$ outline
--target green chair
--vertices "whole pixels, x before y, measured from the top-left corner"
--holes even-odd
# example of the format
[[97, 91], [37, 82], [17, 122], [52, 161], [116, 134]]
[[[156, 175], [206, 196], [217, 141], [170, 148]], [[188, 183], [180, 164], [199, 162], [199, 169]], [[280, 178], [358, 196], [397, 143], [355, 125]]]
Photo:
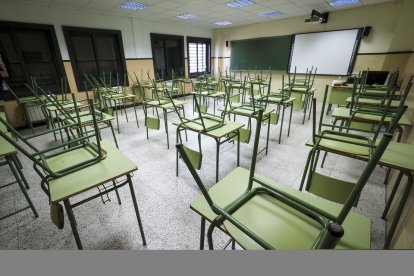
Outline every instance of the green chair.
[[[126, 110], [126, 104], [131, 103], [133, 107], [137, 125], [139, 129], [139, 123], [137, 113], [136, 111], [135, 96], [134, 94], [126, 93], [125, 89], [126, 81], [126, 74], [124, 77], [123, 84], [125, 85], [120, 85], [119, 75], [116, 73], [116, 82], [113, 81], [111, 72], [109, 72], [109, 79], [105, 77], [105, 72], [101, 77], [97, 78], [92, 75], [84, 75], [85, 78], [93, 88], [97, 95], [96, 97], [102, 104], [104, 111], [110, 115], [114, 115], [116, 119], [118, 133], [120, 133], [118, 108], [120, 109], [121, 115], [125, 112], [125, 118], [128, 123], [129, 119]], [[117, 86], [112, 86], [115, 84]]]
[[282, 87], [279, 91], [275, 92], [269, 92], [269, 97], [267, 97], [268, 104], [275, 104], [277, 107], [275, 113], [271, 114], [271, 123], [276, 125], [279, 121], [280, 113], [283, 113], [280, 122], [280, 126], [278, 142], [280, 145], [283, 128], [285, 110], [290, 107], [290, 112], [288, 130], [287, 136], [291, 135], [290, 134], [291, 121], [293, 109], [293, 105], [296, 99], [296, 98], [292, 96], [292, 91], [291, 87], [285, 84], [285, 77], [286, 76], [282, 75]]
[[[107, 195], [114, 190], [120, 205], [121, 203], [117, 189], [129, 183], [130, 190], [143, 243], [146, 243], [130, 174], [138, 168], [117, 149], [109, 143], [99, 141], [99, 131], [93, 101], [89, 101], [89, 107], [91, 111], [94, 129], [93, 133], [85, 133], [81, 130], [73, 133], [71, 127], [82, 124], [80, 120], [76, 121], [73, 125], [69, 124], [59, 127], [72, 135], [71, 140], [41, 150], [28, 140], [36, 137], [45, 136], [51, 133], [51, 130], [25, 137], [21, 136], [14, 128], [0, 118], [1, 123], [5, 124], [23, 143], [17, 143], [6, 134], [0, 131], [0, 136], [29, 158], [33, 163], [34, 170], [41, 177], [41, 188], [47, 195], [51, 204], [50, 211], [52, 222], [62, 229], [64, 225], [64, 213], [60, 201], [64, 204], [76, 242], [78, 249], [83, 249], [77, 228], [77, 223], [73, 211], [76, 207], [93, 199]], [[108, 182], [112, 182], [111, 186], [106, 186], [102, 189], [97, 188], [99, 192], [75, 203], [70, 203], [70, 198], [89, 190], [100, 186]], [[117, 181], [125, 176], [126, 180]]]
[[[202, 193], [202, 197], [197, 198], [190, 207], [202, 216], [202, 223], [200, 247], [204, 246], [205, 219], [211, 221], [207, 234], [209, 248], [214, 250], [213, 237], [213, 232], [216, 227], [224, 231], [236, 242], [245, 249], [323, 249], [344, 248], [353, 249], [369, 247], [370, 239], [370, 223], [369, 219], [351, 212], [352, 205], [360, 193], [391, 139], [392, 135], [386, 134], [370, 159], [347, 201], [341, 208], [330, 203], [323, 199], [318, 199], [307, 194], [287, 187], [255, 174], [256, 162], [256, 155], [260, 132], [260, 123], [257, 123], [253, 153], [250, 171], [239, 167], [208, 190], [201, 180], [184, 150], [182, 144], [177, 144], [177, 148]], [[263, 111], [259, 110], [259, 119]]]
[[12, 173], [14, 177], [15, 181], [7, 183], [2, 183], [1, 188], [7, 187], [13, 184], [18, 184], [28, 204], [29, 205], [6, 215], [0, 215], [0, 221], [23, 211], [30, 208], [37, 219], [38, 214], [26, 190], [30, 188], [22, 170], [23, 168], [21, 163], [18, 157], [16, 148], [6, 140], [2, 136], [10, 136], [10, 133], [8, 131], [8, 127], [2, 122], [7, 122], [7, 120], [4, 112], [0, 112], [0, 131], [1, 135], [0, 140], [0, 167], [7, 165]]
[[[330, 176], [326, 176], [316, 171], [320, 151], [324, 151], [325, 155], [322, 161], [322, 167], [328, 152], [363, 160], [370, 159], [378, 146], [377, 139], [382, 128], [385, 116], [389, 115], [390, 100], [384, 110], [380, 110], [382, 113], [382, 119], [374, 131], [369, 131], [347, 127], [340, 127], [330, 124], [323, 122], [324, 110], [326, 102], [328, 89], [328, 84], [325, 90], [324, 100], [322, 107], [318, 130], [316, 130], [316, 101], [314, 98], [313, 111], [313, 127], [312, 140], [309, 144], [313, 145], [312, 151], [308, 155], [306, 166], [300, 186], [300, 190], [304, 189], [322, 197], [338, 203], [344, 204], [354, 189], [355, 183], [334, 179], [333, 181]], [[398, 122], [406, 108], [400, 108], [394, 111], [392, 122], [386, 128], [386, 133], [392, 134]], [[353, 202], [356, 207], [358, 198]]]
[[[220, 116], [203, 111], [197, 99], [198, 95], [195, 93], [193, 93], [193, 100], [197, 114], [197, 116], [189, 119], [182, 116], [178, 108], [172, 99], [172, 97], [170, 94], [169, 96], [174, 109], [179, 118], [180, 122], [177, 127], [176, 141], [182, 143], [181, 131], [185, 130], [185, 126], [192, 126], [190, 127], [198, 129], [198, 151], [185, 146], [183, 146], [184, 149], [190, 157], [192, 163], [197, 170], [201, 169], [202, 159], [203, 155], [201, 145], [201, 135], [208, 132], [222, 127], [225, 123], [225, 115], [224, 113]], [[178, 175], [178, 151], [177, 153], [177, 177]], [[227, 107], [229, 103], [228, 97], [225, 106]]]

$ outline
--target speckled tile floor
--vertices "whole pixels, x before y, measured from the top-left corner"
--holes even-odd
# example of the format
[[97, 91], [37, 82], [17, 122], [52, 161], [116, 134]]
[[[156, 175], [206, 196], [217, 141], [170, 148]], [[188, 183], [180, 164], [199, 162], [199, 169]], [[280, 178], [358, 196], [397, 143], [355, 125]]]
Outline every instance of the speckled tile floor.
[[[117, 137], [120, 148], [140, 169], [132, 176], [148, 246], [143, 247], [128, 187], [120, 189], [122, 204], [118, 205], [115, 194], [110, 194], [110, 201], [103, 204], [99, 198], [74, 209], [81, 240], [85, 249], [198, 249], [200, 217], [189, 208], [190, 204], [200, 193], [184, 164], [180, 162], [180, 177], [175, 177], [175, 128], [171, 123], [178, 119], [174, 113], [169, 114], [170, 150], [166, 145], [166, 137], [162, 123], [160, 131], [149, 130], [149, 140], [146, 139], [142, 107], [138, 107], [139, 129], [136, 124], [132, 108], [127, 108], [130, 120], [127, 124], [124, 116], [120, 116], [120, 126], [121, 132]], [[60, 230], [50, 221], [48, 199], [40, 187], [40, 179], [33, 170], [31, 162], [25, 157], [19, 154], [24, 167], [24, 173], [31, 187], [28, 192], [40, 216], [35, 219], [31, 211], [27, 210], [0, 221], [0, 249], [77, 249], [67, 217], [65, 217], [65, 228]], [[257, 173], [267, 176], [281, 183], [298, 188], [309, 149], [304, 144], [311, 136], [312, 122], [307, 120], [302, 126], [302, 113], [293, 111], [290, 137], [287, 137], [287, 121], [286, 115], [281, 145], [278, 142], [279, 126], [270, 125], [269, 155], [260, 154], [257, 161]], [[385, 187], [382, 183], [386, 172], [383, 168], [377, 167], [363, 191], [356, 211], [372, 218], [372, 249], [379, 249], [383, 247], [385, 224], [380, 217], [385, 204]], [[329, 154], [323, 173], [337, 176], [347, 180], [356, 180], [363, 167], [364, 162]], [[203, 137], [202, 142], [204, 156], [202, 168], [199, 173], [207, 186], [212, 187], [215, 179], [215, 144], [212, 139]], [[13, 185], [0, 190], [0, 215], [12, 212], [27, 204], [17, 185]], [[220, 178], [229, 173], [236, 165], [236, 147], [232, 144], [226, 143], [222, 146], [220, 158]], [[240, 166], [249, 168], [252, 150], [252, 142], [248, 145], [241, 143]], [[2, 183], [6, 183], [12, 178], [8, 167], [0, 167], [0, 178]], [[218, 231], [215, 235], [215, 244], [219, 247], [227, 242], [227, 237]], [[196, 146], [196, 135], [189, 133], [189, 145]], [[190, 97], [187, 96], [186, 116], [191, 115]], [[111, 132], [107, 129], [103, 131], [104, 139], [112, 140]], [[34, 140], [37, 146], [46, 145], [43, 138]], [[265, 141], [265, 132], [262, 131], [261, 142]], [[85, 197], [87, 193], [77, 197], [75, 201]], [[28, 130], [22, 130], [22, 134], [29, 134]], [[39, 126], [35, 131], [39, 131], [45, 127]]]

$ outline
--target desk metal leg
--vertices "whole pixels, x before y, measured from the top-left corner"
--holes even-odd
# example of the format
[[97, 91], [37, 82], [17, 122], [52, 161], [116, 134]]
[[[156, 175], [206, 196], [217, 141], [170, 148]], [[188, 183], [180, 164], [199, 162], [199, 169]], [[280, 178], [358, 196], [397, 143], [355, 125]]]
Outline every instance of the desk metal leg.
[[127, 180], [129, 185], [133, 203], [140, 231], [141, 236], [143, 243], [144, 247], [146, 245], [146, 241], [142, 224], [139, 212], [135, 194], [134, 190], [133, 185], [130, 174], [127, 174]]
[[326, 115], [328, 115], [332, 107], [332, 104], [328, 104], [327, 111], [326, 110]]
[[270, 116], [271, 116], [269, 113], [267, 122], [268, 126], [267, 133], [266, 146], [266, 150], [265, 152], [267, 156], [268, 153], [268, 147], [269, 141], [270, 125]]
[[163, 108], [164, 120], [165, 128], [167, 139], [167, 149], [169, 149], [169, 139], [168, 124], [167, 118], [168, 116], [166, 109]]
[[239, 166], [240, 158], [240, 130], [237, 130], [237, 166]]
[[[285, 109], [285, 105], [282, 104], [282, 117], [280, 126], [279, 139], [279, 145], [281, 141], [281, 137], [283, 128], [284, 115]], [[293, 105], [292, 106], [293, 108]]]
[[219, 139], [216, 139], [215, 137], [216, 145], [216, 183], [218, 182], [219, 174], [219, 157], [220, 143]]
[[63, 201], [70, 223], [73, 234], [75, 238], [76, 243], [79, 250], [82, 250], [83, 248], [76, 225], [77, 225], [72, 209], [69, 199], [67, 199]]
[[204, 246], [205, 232], [205, 224], [206, 220], [202, 217], [201, 219], [200, 236], [200, 250], [204, 250]]
[[[408, 172], [404, 172], [404, 173], [407, 177], [408, 178], [399, 204], [393, 221], [384, 244], [384, 249], [389, 249], [392, 239], [398, 224], [401, 215], [405, 204], [408, 198], [413, 182], [413, 176], [412, 174]], [[392, 198], [390, 197], [389, 201], [392, 201]], [[396, 185], [397, 187], [397, 182]]]
[[290, 116], [289, 118], [288, 133], [288, 137], [290, 133], [291, 121], [293, 109], [293, 104], [291, 104]]

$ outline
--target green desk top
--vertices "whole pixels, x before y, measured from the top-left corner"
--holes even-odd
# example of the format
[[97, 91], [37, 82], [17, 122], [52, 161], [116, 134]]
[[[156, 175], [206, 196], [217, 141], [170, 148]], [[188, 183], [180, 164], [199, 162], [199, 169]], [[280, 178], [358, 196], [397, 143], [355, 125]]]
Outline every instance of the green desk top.
[[[82, 125], [93, 124], [93, 118], [89, 111], [82, 111], [84, 112], [79, 112], [79, 114], [80, 120]], [[106, 122], [113, 120], [114, 120], [114, 117], [100, 111], [96, 110], [95, 112], [97, 123]], [[71, 113], [72, 117], [72, 119], [67, 119], [65, 116], [61, 115], [59, 117], [60, 120], [64, 120], [67, 123], [73, 123], [77, 122], [76, 115], [76, 113]]]
[[[385, 150], [379, 162], [379, 165], [395, 169], [409, 172], [414, 173], [414, 145], [402, 143], [391, 141], [387, 148]], [[361, 160], [368, 161], [367, 148], [362, 146], [348, 144], [341, 142], [329, 140], [321, 140], [322, 147], [329, 148], [333, 152], [337, 151], [337, 153], [353, 158]], [[311, 138], [305, 145], [312, 147], [314, 145]], [[381, 139], [377, 139], [376, 143], [378, 144]], [[344, 153], [344, 149], [348, 150]]]
[[273, 96], [269, 96], [267, 100], [267, 102], [274, 103], [278, 103], [287, 104], [291, 103], [297, 99], [294, 97], [290, 97], [289, 99], [282, 101], [282, 98], [281, 97]]
[[[377, 99], [363, 98], [363, 97], [358, 99], [358, 104], [362, 104], [369, 105], [377, 106], [381, 105], [382, 100]], [[394, 107], [398, 107], [400, 103], [401, 102], [397, 100], [393, 100], [391, 103], [391, 106]], [[348, 97], [346, 100], [347, 103], [349, 103], [352, 101], [352, 97]]]
[[[62, 108], [67, 109], [69, 109], [74, 108], [74, 104], [72, 103], [69, 103], [65, 104], [61, 104]], [[52, 112], [56, 111], [59, 109], [54, 105], [50, 105], [46, 107], [48, 108], [47, 109]], [[82, 103], [77, 103], [77, 107], [81, 107], [84, 106]]]
[[[204, 135], [219, 139], [243, 127], [244, 123], [225, 121], [223, 126], [219, 128], [217, 128], [207, 132], [203, 132]], [[181, 127], [192, 131], [198, 132], [202, 130], [202, 125], [195, 123], [191, 122], [189, 123], [181, 124]], [[210, 120], [207, 118], [203, 118], [206, 128], [207, 128], [211, 127], [217, 124], [217, 122], [212, 120]], [[179, 121], [172, 124], [178, 126], [181, 122]], [[197, 120], [200, 122], [201, 124], [201, 120]]]
[[393, 141], [391, 141], [380, 160], [380, 164], [389, 167], [400, 170], [407, 171], [414, 173], [414, 145], [410, 144], [400, 143]]
[[[244, 108], [239, 107], [229, 110], [228, 108], [226, 112], [237, 115], [249, 117], [253, 114], [253, 108], [252, 106], [250, 110], [248, 107]], [[263, 116], [267, 116], [268, 115], [272, 112], [276, 110], [274, 109], [267, 109], [263, 111]], [[222, 108], [217, 109], [220, 111], [224, 111], [224, 109]], [[257, 115], [254, 115], [253, 118], [257, 118]]]
[[[255, 197], [248, 203], [235, 212], [233, 216], [273, 245], [275, 248], [287, 250], [309, 249], [319, 231], [318, 225], [312, 220], [307, 217], [300, 214], [293, 216], [295, 212], [289, 207], [268, 196], [259, 195]], [[361, 215], [354, 212], [350, 212], [343, 224], [345, 235], [340, 241], [336, 248], [339, 249], [370, 249], [371, 222], [369, 218]], [[249, 175], [249, 170], [238, 167], [212, 187], [209, 191], [209, 193], [214, 203], [221, 207], [225, 206], [235, 199], [246, 189]], [[320, 199], [306, 192], [301, 192], [256, 174], [256, 176], [270, 183], [271, 185], [332, 214], [337, 215], [340, 210], [340, 206], [323, 199]], [[225, 221], [223, 229], [233, 236], [242, 247], [248, 249], [260, 249], [262, 248], [230, 223]], [[211, 222], [217, 216], [209, 207], [203, 196], [199, 196], [191, 205], [192, 209]]]
[[[17, 153], [15, 147], [2, 137], [0, 135], [0, 157], [6, 156], [8, 155]], [[12, 135], [10, 133], [6, 133], [10, 136]]]
[[[167, 103], [163, 103], [163, 100], [161, 100], [161, 104], [158, 100], [152, 100], [144, 103], [149, 106], [158, 107], [164, 109], [170, 109], [174, 107], [172, 103], [167, 100]], [[178, 100], [173, 100], [176, 107], [177, 106], [181, 106], [185, 104], [187, 102]]]
[[[377, 115], [363, 114], [358, 114], [358, 113], [354, 116], [354, 120], [357, 121], [371, 123], [375, 123], [380, 121], [381, 120], [381, 116]], [[332, 113], [332, 117], [340, 119], [349, 119], [350, 117], [350, 112], [349, 108], [343, 107], [339, 107], [334, 109]], [[411, 126], [412, 122], [403, 114], [399, 122], [399, 125], [404, 126]], [[384, 121], [388, 122], [392, 119], [390, 117], [386, 117]]]
[[[137, 166], [130, 160], [119, 150], [115, 146], [112, 142], [106, 141], [102, 141], [101, 145], [106, 152], [106, 158], [98, 163], [63, 177], [55, 179], [49, 181], [49, 189], [52, 202], [58, 202], [115, 179], [137, 170]], [[58, 157], [49, 159], [48, 162], [53, 170], [57, 170], [68, 166], [67, 162], [72, 162], [79, 159], [89, 158], [93, 155], [84, 150], [81, 152], [75, 150], [70, 152], [66, 156], [61, 155]]]

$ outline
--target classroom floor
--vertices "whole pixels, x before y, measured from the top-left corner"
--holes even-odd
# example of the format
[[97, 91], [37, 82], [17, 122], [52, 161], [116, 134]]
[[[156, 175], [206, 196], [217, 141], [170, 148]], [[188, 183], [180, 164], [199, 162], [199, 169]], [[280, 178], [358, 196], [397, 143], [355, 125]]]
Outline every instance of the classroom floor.
[[[127, 109], [130, 120], [127, 124], [124, 116], [120, 116], [120, 126], [121, 132], [117, 137], [120, 149], [140, 168], [132, 177], [148, 246], [142, 244], [129, 190], [127, 186], [119, 190], [123, 204], [118, 205], [115, 194], [109, 194], [111, 201], [103, 204], [100, 198], [91, 201], [74, 209], [80, 236], [84, 249], [136, 249], [140, 250], [177, 249], [190, 250], [199, 248], [199, 237], [200, 217], [189, 208], [190, 203], [201, 194], [184, 164], [180, 162], [180, 173], [178, 178], [175, 174], [175, 127], [171, 123], [177, 120], [177, 115], [169, 113], [170, 149], [167, 148], [163, 122], [160, 130], [149, 130], [149, 140], [146, 139], [142, 107], [138, 106], [139, 130], [136, 124], [132, 108]], [[33, 171], [31, 162], [19, 153], [24, 169], [24, 173], [31, 187], [28, 192], [40, 216], [35, 219], [30, 209], [0, 221], [0, 249], [77, 249], [75, 241], [66, 215], [64, 229], [60, 230], [51, 222], [47, 197], [40, 187], [40, 177]], [[302, 126], [302, 113], [294, 110], [290, 134], [287, 138], [288, 116], [285, 116], [284, 130], [281, 144], [278, 144], [279, 126], [270, 125], [269, 155], [260, 154], [257, 160], [256, 172], [297, 189], [299, 186], [309, 149], [304, 143], [312, 136], [312, 122], [307, 120]], [[382, 249], [385, 237], [385, 223], [380, 217], [385, 204], [385, 187], [383, 183], [385, 169], [378, 166], [363, 191], [356, 211], [372, 218], [372, 249]], [[322, 172], [340, 177], [346, 180], [357, 180], [365, 162], [329, 154]], [[203, 157], [202, 169], [198, 172], [207, 186], [211, 187], [215, 180], [215, 144], [212, 138], [202, 137]], [[0, 215], [12, 212], [27, 203], [17, 185], [0, 189]], [[236, 167], [236, 145], [224, 143], [220, 155], [220, 179]], [[240, 166], [246, 168], [250, 166], [253, 138], [249, 145], [240, 144]], [[220, 248], [229, 239], [217, 230], [214, 235], [216, 248]], [[12, 177], [8, 168], [4, 166], [0, 168], [0, 178], [2, 183], [10, 182]], [[186, 112], [187, 118], [192, 114], [191, 97], [187, 96]], [[51, 135], [48, 142], [43, 138], [34, 140], [37, 146], [54, 141]], [[189, 145], [196, 147], [196, 135], [189, 133]], [[104, 140], [112, 140], [111, 130], [107, 129], [103, 131]], [[265, 143], [265, 132], [262, 131], [260, 143]], [[29, 130], [21, 130], [22, 134], [30, 134]], [[244, 121], [242, 117], [237, 117], [237, 121]], [[77, 196], [73, 202], [85, 196]], [[45, 128], [41, 126], [36, 131]]]

